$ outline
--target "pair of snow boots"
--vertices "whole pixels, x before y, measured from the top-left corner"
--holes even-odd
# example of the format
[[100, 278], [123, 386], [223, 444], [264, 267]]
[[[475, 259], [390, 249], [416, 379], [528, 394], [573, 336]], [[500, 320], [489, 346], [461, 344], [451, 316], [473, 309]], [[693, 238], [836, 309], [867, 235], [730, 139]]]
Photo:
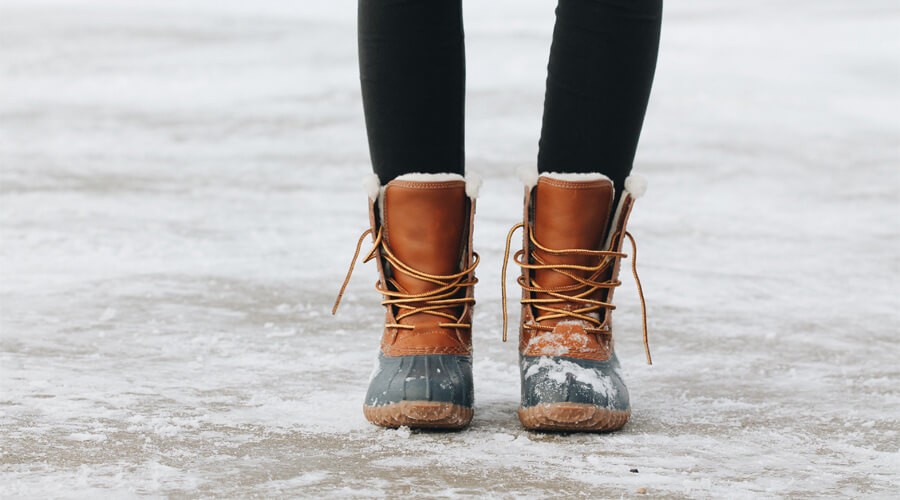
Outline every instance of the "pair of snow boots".
[[[523, 270], [517, 281], [522, 290], [519, 347], [521, 398], [518, 416], [524, 427], [535, 430], [564, 431], [608, 431], [622, 428], [630, 417], [629, 396], [614, 348], [611, 315], [613, 294], [617, 285], [625, 238], [635, 244], [626, 227], [634, 202], [644, 192], [645, 182], [633, 175], [617, 197], [612, 180], [601, 174], [543, 174], [525, 179], [524, 220], [509, 231], [503, 267], [503, 335], [506, 340], [506, 270], [514, 231], [523, 229], [523, 246], [512, 258]], [[374, 244], [363, 260], [376, 260], [380, 277], [376, 287], [387, 313], [377, 363], [365, 398], [364, 415], [377, 426], [456, 429], [466, 427], [473, 418], [472, 336], [475, 272], [480, 257], [473, 250], [473, 226], [479, 182], [453, 174], [407, 174], [381, 186], [376, 181], [369, 187], [371, 227], [360, 236], [351, 265], [335, 305], [335, 313], [366, 237], [370, 235]], [[646, 313], [644, 317], [644, 339], [646, 348]]]

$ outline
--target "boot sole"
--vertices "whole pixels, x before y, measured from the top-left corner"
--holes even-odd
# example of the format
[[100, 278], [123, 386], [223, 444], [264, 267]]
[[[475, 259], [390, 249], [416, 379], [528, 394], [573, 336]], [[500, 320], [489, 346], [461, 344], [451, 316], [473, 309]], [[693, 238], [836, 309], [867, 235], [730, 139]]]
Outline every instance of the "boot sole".
[[612, 410], [588, 404], [570, 403], [553, 403], [551, 404], [541, 404], [526, 408], [519, 408], [518, 413], [519, 420], [526, 429], [533, 430], [560, 431], [575, 431], [594, 432], [611, 431], [620, 429], [626, 424], [630, 417], [630, 410]]
[[379, 406], [364, 406], [364, 416], [372, 423], [379, 426], [391, 428], [406, 426], [411, 428], [448, 429], [462, 429], [470, 423], [474, 414], [474, 409], [450, 403], [427, 401], [402, 401], [398, 403]]

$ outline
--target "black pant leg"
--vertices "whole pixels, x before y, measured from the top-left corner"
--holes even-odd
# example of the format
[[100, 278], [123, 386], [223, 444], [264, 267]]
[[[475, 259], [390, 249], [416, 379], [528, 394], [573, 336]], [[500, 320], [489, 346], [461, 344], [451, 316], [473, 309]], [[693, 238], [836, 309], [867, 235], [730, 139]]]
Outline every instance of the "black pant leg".
[[358, 32], [360, 75], [367, 131], [373, 168], [383, 184], [399, 175], [415, 172], [464, 174], [464, 115], [465, 63], [461, 0], [358, 0]]
[[631, 170], [643, 122], [655, 70], [660, 36], [662, 0], [559, 0], [556, 12], [557, 17], [549, 60], [545, 105], [537, 168], [542, 172], [601, 172], [614, 180], [618, 192]]

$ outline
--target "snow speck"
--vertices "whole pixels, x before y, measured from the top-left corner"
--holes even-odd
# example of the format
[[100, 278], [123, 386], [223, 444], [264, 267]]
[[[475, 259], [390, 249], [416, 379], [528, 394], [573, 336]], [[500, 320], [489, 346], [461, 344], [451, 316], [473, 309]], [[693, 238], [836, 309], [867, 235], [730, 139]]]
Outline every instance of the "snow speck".
[[87, 442], [103, 442], [107, 440], [107, 435], [103, 434], [97, 434], [82, 432], [78, 433], [73, 433], [68, 435], [67, 438], [72, 441]]
[[98, 322], [107, 322], [112, 320], [116, 318], [118, 313], [116, 309], [112, 307], [106, 307], [98, 318]]

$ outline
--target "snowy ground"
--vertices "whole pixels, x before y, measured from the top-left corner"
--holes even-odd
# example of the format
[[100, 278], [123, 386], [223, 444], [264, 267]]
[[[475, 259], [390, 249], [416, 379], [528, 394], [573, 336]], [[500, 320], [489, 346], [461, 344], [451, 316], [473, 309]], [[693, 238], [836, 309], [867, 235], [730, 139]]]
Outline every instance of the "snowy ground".
[[515, 343], [500, 343], [499, 272], [505, 230], [519, 218], [521, 203], [515, 168], [535, 161], [552, 2], [501, 0], [466, 2], [469, 64], [468, 165], [488, 177], [479, 206], [476, 244], [483, 257], [476, 324], [476, 417], [469, 431], [451, 434], [383, 430], [366, 424], [360, 408], [381, 328], [373, 265], [360, 268], [336, 319], [328, 311], [367, 213], [360, 180], [368, 169], [355, 57], [355, 1], [0, 0], [0, 438], [0, 497], [45, 497], [355, 495], [631, 496], [638, 488], [665, 497], [888, 497], [900, 490], [900, 299], [900, 91], [900, 10], [894, 0], [668, 1], [659, 69], [637, 166], [651, 182], [632, 219], [650, 314], [655, 366], [643, 365], [636, 295], [629, 278], [618, 296], [618, 344], [632, 392], [635, 417], [623, 432], [607, 435], [543, 435], [522, 431], [514, 414], [518, 399]]

